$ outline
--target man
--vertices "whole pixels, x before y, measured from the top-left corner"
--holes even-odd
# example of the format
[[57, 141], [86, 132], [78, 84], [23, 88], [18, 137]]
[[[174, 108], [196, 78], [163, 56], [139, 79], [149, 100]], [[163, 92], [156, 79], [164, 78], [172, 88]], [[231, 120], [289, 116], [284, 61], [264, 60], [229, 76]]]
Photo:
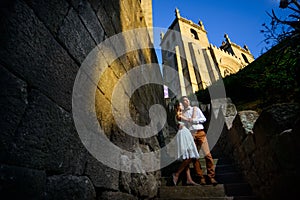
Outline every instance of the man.
[[[184, 96], [180, 99], [184, 107], [183, 115], [188, 119], [187, 123], [190, 130], [194, 138], [195, 143], [198, 148], [202, 148], [203, 151], [205, 155], [205, 157], [207, 172], [208, 179], [211, 184], [216, 185], [218, 184], [216, 180], [215, 179], [215, 171], [214, 162], [211, 154], [210, 151], [203, 124], [206, 120], [206, 119], [199, 107], [195, 106], [196, 107], [191, 107], [190, 104], [188, 97]], [[205, 185], [206, 183], [201, 166], [199, 159], [195, 159], [194, 162], [193, 162], [196, 174], [200, 179], [200, 183], [201, 185]]]

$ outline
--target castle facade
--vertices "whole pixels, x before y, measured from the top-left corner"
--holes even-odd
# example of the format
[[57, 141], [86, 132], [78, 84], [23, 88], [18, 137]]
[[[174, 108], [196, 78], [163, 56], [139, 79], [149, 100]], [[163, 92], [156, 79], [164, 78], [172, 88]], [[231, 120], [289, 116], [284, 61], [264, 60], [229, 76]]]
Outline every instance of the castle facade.
[[[254, 60], [253, 56], [246, 45], [242, 47], [230, 41], [230, 39], [227, 34], [224, 35], [225, 39], [220, 47], [215, 46], [209, 42], [206, 31], [202, 22], [200, 21], [196, 24], [190, 20], [181, 17], [178, 9], [175, 10], [176, 15], [175, 19], [168, 29], [165, 34], [161, 33], [161, 41], [160, 45], [162, 49], [163, 74], [166, 85], [173, 84], [177, 84], [177, 97], [192, 94], [199, 90], [204, 89], [223, 77], [236, 73]], [[174, 75], [170, 75], [168, 70], [169, 66], [178, 72], [177, 76], [174, 80]], [[170, 90], [168, 96], [171, 98], [176, 95]], [[174, 83], [177, 79], [179, 83]]]

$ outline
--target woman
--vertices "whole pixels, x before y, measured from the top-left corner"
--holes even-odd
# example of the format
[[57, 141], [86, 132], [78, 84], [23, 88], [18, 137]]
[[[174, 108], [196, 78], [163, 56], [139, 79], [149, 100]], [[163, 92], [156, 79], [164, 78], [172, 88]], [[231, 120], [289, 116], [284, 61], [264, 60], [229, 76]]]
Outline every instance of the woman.
[[173, 180], [174, 185], [177, 185], [177, 183], [180, 173], [184, 171], [186, 172], [187, 181], [186, 184], [189, 185], [200, 185], [193, 181], [191, 176], [190, 173], [189, 165], [192, 161], [192, 159], [197, 159], [199, 158], [199, 154], [192, 135], [190, 131], [186, 128], [185, 124], [181, 121], [189, 121], [189, 119], [185, 118], [182, 114], [183, 109], [183, 105], [180, 103], [178, 103], [175, 108], [176, 113], [176, 117], [175, 119], [178, 127], [178, 131], [176, 136], [177, 142], [177, 151], [178, 159], [183, 161], [179, 168], [176, 172], [172, 174]]

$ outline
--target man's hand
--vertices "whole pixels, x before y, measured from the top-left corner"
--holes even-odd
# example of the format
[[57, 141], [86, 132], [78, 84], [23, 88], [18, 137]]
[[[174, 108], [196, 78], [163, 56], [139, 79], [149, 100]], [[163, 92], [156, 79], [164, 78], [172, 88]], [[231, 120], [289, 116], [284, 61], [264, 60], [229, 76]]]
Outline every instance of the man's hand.
[[196, 133], [192, 133], [193, 139], [195, 139], [196, 135]]

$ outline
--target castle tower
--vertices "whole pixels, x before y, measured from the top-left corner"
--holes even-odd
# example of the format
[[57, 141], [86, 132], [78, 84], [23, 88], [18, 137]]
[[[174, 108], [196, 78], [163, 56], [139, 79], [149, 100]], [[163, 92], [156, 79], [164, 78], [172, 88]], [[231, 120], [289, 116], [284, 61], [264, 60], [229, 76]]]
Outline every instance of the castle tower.
[[[204, 89], [223, 77], [229, 74], [233, 74], [235, 73], [253, 61], [254, 59], [248, 48], [245, 46], [243, 48], [231, 42], [228, 35], [224, 35], [226, 40], [221, 47], [217, 47], [209, 43], [207, 32], [204, 27], [203, 23], [199, 20], [198, 24], [193, 23], [191, 20], [181, 17], [179, 10], [176, 7], [175, 14], [175, 18], [165, 34], [161, 33], [161, 43], [162, 51], [163, 71], [164, 79], [167, 85], [171, 83], [173, 78], [168, 73], [165, 66], [170, 67], [178, 71], [178, 77], [176, 77], [176, 81], [178, 81], [177, 92], [176, 90], [177, 96], [182, 96], [191, 94], [201, 89]], [[171, 98], [175, 96], [170, 92], [169, 97]]]
[[[176, 8], [175, 13], [176, 18], [171, 25], [168, 30], [161, 39], [161, 45], [162, 49], [166, 49], [170, 51], [162, 51], [163, 64], [173, 68], [178, 71], [180, 90], [179, 94], [182, 96], [191, 94], [210, 85], [220, 78], [220, 74], [211, 54], [209, 41], [207, 36], [207, 32], [204, 27], [203, 23], [200, 20], [197, 25], [190, 20], [181, 17], [179, 10]], [[164, 79], [168, 81], [168, 74], [164, 72]]]

